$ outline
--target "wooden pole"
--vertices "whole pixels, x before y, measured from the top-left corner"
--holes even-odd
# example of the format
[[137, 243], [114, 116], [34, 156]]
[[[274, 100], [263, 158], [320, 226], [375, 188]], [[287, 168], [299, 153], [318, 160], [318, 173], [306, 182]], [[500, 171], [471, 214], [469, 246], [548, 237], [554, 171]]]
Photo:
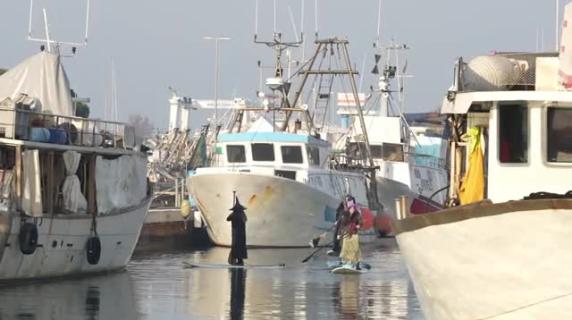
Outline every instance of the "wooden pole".
[[50, 215], [54, 213], [54, 198], [56, 186], [54, 184], [54, 151], [48, 151], [47, 176], [47, 211]]
[[22, 172], [22, 147], [20, 146], [16, 146], [15, 149], [15, 169], [16, 195], [17, 201], [16, 205], [18, 209], [21, 209], [23, 189]]

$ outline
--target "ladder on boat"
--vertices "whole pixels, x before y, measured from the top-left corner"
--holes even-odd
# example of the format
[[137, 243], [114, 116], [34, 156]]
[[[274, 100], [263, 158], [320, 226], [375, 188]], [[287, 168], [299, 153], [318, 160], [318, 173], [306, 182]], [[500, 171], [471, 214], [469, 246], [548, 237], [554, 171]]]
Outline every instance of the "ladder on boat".
[[327, 125], [328, 121], [329, 121], [328, 116], [331, 99], [332, 89], [334, 81], [334, 75], [327, 74], [323, 74], [319, 76], [318, 89], [315, 96], [314, 107], [314, 111], [312, 116], [315, 126], [320, 129]]

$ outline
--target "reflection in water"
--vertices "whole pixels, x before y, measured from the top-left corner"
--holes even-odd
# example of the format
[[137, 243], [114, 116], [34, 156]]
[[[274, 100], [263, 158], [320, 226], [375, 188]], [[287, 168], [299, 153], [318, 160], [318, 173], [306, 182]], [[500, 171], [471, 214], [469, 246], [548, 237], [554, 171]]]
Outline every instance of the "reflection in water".
[[0, 320], [14, 319], [39, 320], [67, 320], [84, 319], [88, 320], [103, 319], [120, 319], [133, 320], [138, 319], [130, 275], [125, 272], [77, 279], [52, 281], [33, 284], [0, 287]]
[[34, 315], [35, 314], [25, 313], [20, 313], [22, 314], [18, 314], [17, 317], [18, 320], [34, 320], [36, 319]]
[[343, 275], [339, 288], [338, 288], [340, 300], [338, 305], [339, 309], [339, 313], [343, 319], [357, 319], [357, 315], [359, 314], [359, 305], [360, 277], [355, 275]]
[[89, 286], [87, 289], [87, 294], [85, 302], [85, 309], [86, 319], [93, 320], [97, 319], [100, 307], [100, 294], [99, 287], [93, 286]]
[[271, 264], [286, 263], [286, 269], [254, 269], [242, 270], [183, 268], [183, 261], [221, 264], [226, 262], [229, 248], [212, 248], [204, 251], [137, 257], [128, 268], [134, 279], [139, 310], [143, 312], [142, 319], [339, 319], [422, 319], [420, 308], [411, 288], [407, 272], [394, 244], [389, 246], [384, 245], [368, 246], [364, 248], [364, 260], [372, 265], [372, 271], [359, 275], [336, 275], [330, 273], [327, 264], [329, 258], [323, 255], [304, 264], [300, 261], [309, 254], [307, 249], [258, 249], [249, 251], [249, 264]]
[[321, 255], [302, 265], [301, 260], [309, 254], [307, 249], [249, 250], [249, 264], [271, 264], [286, 263], [286, 269], [187, 269], [182, 265], [186, 261], [213, 263], [225, 263], [228, 255], [228, 248], [213, 248], [203, 251], [138, 256], [130, 264], [127, 272], [88, 278], [0, 288], [0, 320], [24, 319], [28, 320], [163, 319], [169, 320], [196, 319], [379, 319], [387, 320], [406, 319], [421, 319], [421, 312], [408, 278], [406, 270], [395, 246], [378, 245], [363, 247], [364, 260], [372, 265], [372, 271], [359, 275], [332, 275], [327, 267], [328, 257]]
[[231, 283], [230, 298], [230, 318], [234, 320], [243, 319], [244, 311], [245, 296], [246, 270], [244, 269], [232, 269], [228, 272], [230, 272]]

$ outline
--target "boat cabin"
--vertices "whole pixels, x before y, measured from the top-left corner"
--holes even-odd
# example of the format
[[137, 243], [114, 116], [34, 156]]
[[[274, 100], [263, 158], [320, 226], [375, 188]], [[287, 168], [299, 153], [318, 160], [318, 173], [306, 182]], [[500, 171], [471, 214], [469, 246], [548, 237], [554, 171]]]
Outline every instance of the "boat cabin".
[[237, 171], [267, 174], [271, 174], [294, 180], [300, 180], [296, 172], [305, 171], [314, 168], [327, 168], [329, 163], [330, 143], [311, 136], [280, 132], [244, 132], [236, 133], [220, 134], [217, 141], [215, 153], [215, 166], [230, 168]]
[[[471, 158], [473, 137], [468, 136], [472, 127], [478, 129], [478, 137], [483, 157], [484, 198], [491, 199], [494, 203], [521, 199], [535, 192], [548, 192], [562, 194], [571, 190], [570, 181], [572, 177], [572, 92], [562, 89], [557, 83], [558, 58], [535, 54], [523, 55], [511, 55], [489, 56], [488, 64], [513, 63], [522, 74], [509, 84], [502, 84], [495, 88], [482, 84], [476, 86], [462, 88], [462, 81], [472, 77], [471, 73], [478, 73], [482, 80], [490, 78], [479, 71], [480, 66], [472, 62], [467, 65], [460, 61], [456, 90], [452, 90], [444, 100], [442, 112], [448, 114], [453, 131], [450, 151], [451, 185], [450, 196], [455, 199], [467, 178], [467, 173], [474, 165]], [[479, 90], [479, 87], [487, 87], [487, 90]]]

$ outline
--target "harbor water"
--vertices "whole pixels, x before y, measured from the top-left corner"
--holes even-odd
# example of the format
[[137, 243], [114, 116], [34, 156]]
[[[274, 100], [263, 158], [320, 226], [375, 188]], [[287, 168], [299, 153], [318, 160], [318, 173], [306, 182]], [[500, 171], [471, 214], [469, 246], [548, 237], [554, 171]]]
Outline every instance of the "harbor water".
[[250, 249], [248, 264], [287, 264], [284, 269], [254, 269], [240, 270], [189, 268], [185, 266], [185, 262], [200, 263], [226, 263], [229, 249], [215, 247], [158, 254], [142, 253], [135, 255], [125, 272], [76, 279], [58, 280], [0, 288], [0, 320], [17, 319], [229, 319], [422, 319], [420, 307], [394, 240], [385, 240], [379, 243], [363, 246], [363, 260], [371, 264], [371, 271], [360, 275], [336, 275], [329, 272], [328, 263], [332, 258], [327, 257], [324, 250], [306, 263], [300, 262], [311, 253], [313, 249]]

